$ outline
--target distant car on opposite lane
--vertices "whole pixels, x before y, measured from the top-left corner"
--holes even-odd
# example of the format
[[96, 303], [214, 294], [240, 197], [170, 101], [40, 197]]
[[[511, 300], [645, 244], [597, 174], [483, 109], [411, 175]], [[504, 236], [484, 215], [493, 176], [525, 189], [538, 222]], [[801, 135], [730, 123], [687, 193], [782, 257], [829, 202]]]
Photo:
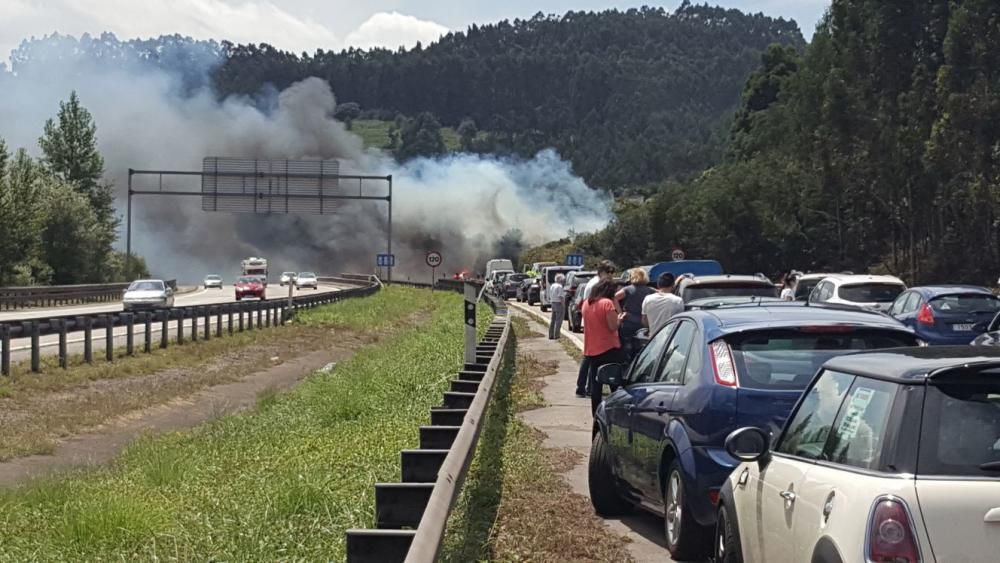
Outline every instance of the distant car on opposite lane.
[[[618, 390], [606, 398], [595, 413], [589, 472], [590, 497], [598, 515], [611, 516], [638, 506], [664, 517], [667, 546], [675, 560], [697, 559], [710, 551], [720, 489], [739, 461], [724, 450], [724, 442], [729, 433], [742, 426], [758, 426], [777, 433], [796, 402], [821, 365], [832, 357], [858, 351], [917, 345], [919, 341], [913, 331], [881, 313], [819, 306], [807, 307], [786, 302], [690, 311], [672, 317], [627, 367], [612, 363], [599, 369], [598, 380]], [[772, 559], [767, 561], [799, 561], [794, 559]]]
[[221, 276], [214, 274], [210, 274], [205, 277], [203, 282], [206, 289], [212, 288], [223, 289], [223, 279]]
[[294, 284], [296, 276], [296, 272], [283, 272], [279, 279], [279, 285], [283, 286], [291, 284]]
[[262, 278], [258, 276], [240, 276], [234, 285], [235, 289], [235, 298], [237, 302], [247, 298], [254, 298], [262, 300], [266, 298], [266, 289]]
[[1000, 312], [1000, 299], [985, 287], [962, 285], [939, 285], [910, 288], [898, 296], [888, 311], [890, 315], [913, 329], [922, 340], [932, 345], [967, 345], [987, 330], [991, 322]]
[[906, 285], [898, 278], [894, 276], [878, 275], [833, 275], [822, 280], [809, 295], [807, 303], [828, 303], [875, 309], [881, 311], [888, 311], [898, 296], [906, 289]]
[[316, 274], [312, 272], [300, 272], [295, 277], [294, 284], [297, 289], [309, 288], [318, 289], [318, 280]]
[[155, 279], [133, 281], [123, 294], [123, 309], [127, 312], [143, 309], [170, 308], [174, 306], [174, 291], [163, 280]]

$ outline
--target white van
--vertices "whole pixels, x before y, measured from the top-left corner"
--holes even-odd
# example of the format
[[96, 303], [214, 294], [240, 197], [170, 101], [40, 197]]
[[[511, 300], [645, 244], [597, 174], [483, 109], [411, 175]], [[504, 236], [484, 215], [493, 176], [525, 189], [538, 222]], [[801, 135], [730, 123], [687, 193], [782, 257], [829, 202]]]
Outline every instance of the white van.
[[508, 259], [493, 259], [486, 262], [485, 279], [487, 280], [491, 280], [495, 271], [514, 271], [512, 261]]
[[548, 289], [551, 284], [554, 283], [555, 279], [558, 274], [566, 274], [573, 271], [580, 271], [584, 268], [581, 266], [549, 266], [542, 268], [540, 275], [540, 304], [542, 312], [547, 312], [551, 306], [548, 296]]

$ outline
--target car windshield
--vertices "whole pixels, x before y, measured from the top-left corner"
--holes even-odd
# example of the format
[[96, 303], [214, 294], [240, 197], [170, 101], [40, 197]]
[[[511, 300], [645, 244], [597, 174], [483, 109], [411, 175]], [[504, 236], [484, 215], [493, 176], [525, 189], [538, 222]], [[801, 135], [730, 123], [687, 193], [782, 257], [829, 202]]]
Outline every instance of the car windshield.
[[524, 274], [512, 274], [507, 277], [507, 281], [510, 282], [520, 282], [526, 279], [528, 277]]
[[572, 287], [576, 287], [580, 285], [588, 282], [595, 274], [590, 274], [586, 275], [579, 276], [581, 275], [574, 276], [572, 283]]
[[212, 281], [216, 281], [221, 279], [221, 276], [215, 275], [209, 275], [204, 279]]
[[548, 283], [553, 283], [557, 275], [562, 274], [564, 275], [573, 270], [557, 269], [547, 269], [546, 272], [546, 278]]
[[245, 276], [238, 279], [238, 283], [244, 284], [253, 283], [260, 283], [260, 279], [256, 277], [249, 276]]
[[819, 283], [822, 280], [818, 278], [817, 279], [801, 280], [796, 283], [794, 297], [797, 300], [806, 300], [811, 292]]
[[961, 294], [940, 296], [935, 298], [930, 301], [930, 305], [934, 312], [947, 313], [975, 314], [988, 313], [994, 314], [1000, 311], [1000, 299], [992, 295], [975, 293], [971, 294]]
[[164, 283], [161, 281], [150, 280], [148, 281], [135, 281], [129, 286], [128, 291], [162, 291], [164, 288]]
[[838, 290], [839, 297], [844, 300], [859, 303], [892, 303], [905, 288], [902, 285], [890, 283], [866, 283], [864, 284], [854, 284], [841, 286]]
[[759, 389], [804, 389], [821, 366], [831, 358], [857, 351], [917, 345], [916, 337], [901, 331], [873, 329], [857, 329], [823, 325], [791, 329], [776, 329], [756, 331], [727, 338], [736, 361], [740, 387]]
[[1000, 463], [1000, 381], [996, 381], [997, 374], [991, 374], [988, 380], [981, 376], [965, 377], [959, 382], [927, 386], [917, 466], [917, 475], [934, 475], [996, 477], [1000, 475], [995, 469], [989, 470], [983, 465]]
[[297, 275], [293, 272], [283, 272], [281, 276], [290, 277]]
[[757, 284], [722, 284], [716, 285], [706, 284], [691, 285], [683, 290], [683, 296], [685, 301], [715, 297], [734, 296], [778, 297], [777, 289], [773, 286]]
[[298, 274], [297, 278], [305, 278], [312, 279], [316, 277], [317, 276], [313, 273], [309, 272], [305, 272]]

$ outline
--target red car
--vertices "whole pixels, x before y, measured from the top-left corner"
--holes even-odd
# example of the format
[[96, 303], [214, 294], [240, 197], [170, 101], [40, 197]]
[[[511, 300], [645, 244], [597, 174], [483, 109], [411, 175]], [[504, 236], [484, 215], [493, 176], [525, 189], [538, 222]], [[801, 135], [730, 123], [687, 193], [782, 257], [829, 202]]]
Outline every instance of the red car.
[[244, 298], [250, 298], [265, 299], [265, 287], [262, 279], [254, 276], [244, 276], [237, 279], [235, 286], [235, 298], [238, 302]]

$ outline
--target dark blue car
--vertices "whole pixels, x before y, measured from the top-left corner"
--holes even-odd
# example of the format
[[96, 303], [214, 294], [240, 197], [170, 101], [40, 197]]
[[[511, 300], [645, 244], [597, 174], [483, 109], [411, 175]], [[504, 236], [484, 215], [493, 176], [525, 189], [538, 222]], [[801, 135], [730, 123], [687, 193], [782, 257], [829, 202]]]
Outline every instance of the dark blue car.
[[724, 450], [724, 440], [731, 431], [744, 426], [767, 428], [777, 434], [797, 399], [819, 368], [829, 358], [855, 351], [919, 345], [914, 332], [881, 313], [828, 306], [803, 306], [794, 304], [763, 303], [685, 312], [675, 317], [654, 336], [629, 366], [611, 365], [601, 369], [599, 379], [617, 389], [605, 400], [595, 415], [589, 470], [590, 493], [595, 510], [603, 516], [619, 515], [637, 506], [664, 517], [666, 542], [675, 559], [693, 559], [709, 553], [720, 487], [738, 462]]
[[931, 345], [967, 345], [986, 330], [990, 322], [1000, 311], [1000, 300], [985, 287], [964, 285], [915, 286], [900, 294], [889, 309], [889, 314], [915, 331], [919, 338]]

